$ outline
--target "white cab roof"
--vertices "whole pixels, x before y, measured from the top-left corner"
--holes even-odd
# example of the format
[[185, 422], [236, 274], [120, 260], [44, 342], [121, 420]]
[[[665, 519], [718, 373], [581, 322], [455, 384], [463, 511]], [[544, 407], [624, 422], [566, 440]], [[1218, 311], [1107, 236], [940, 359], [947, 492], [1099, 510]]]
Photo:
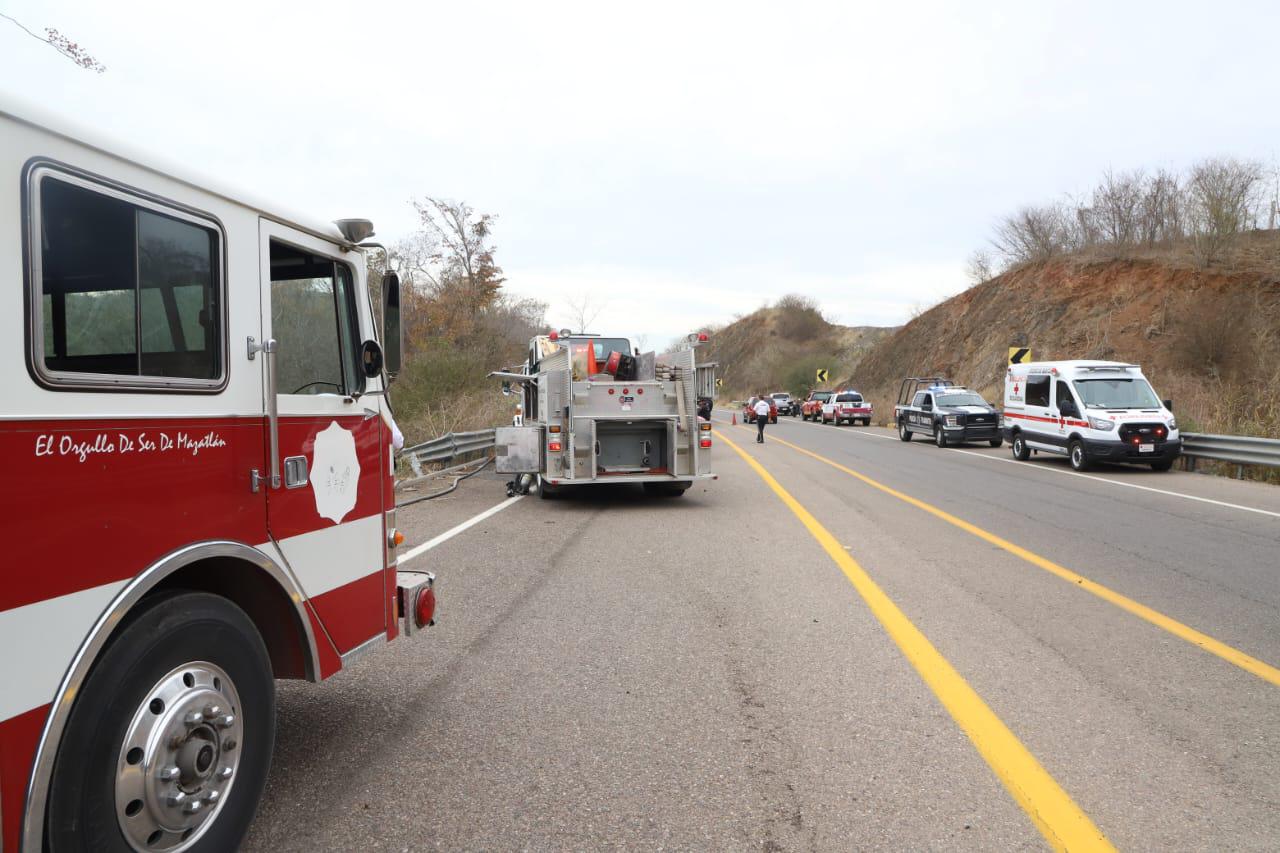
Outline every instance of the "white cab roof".
[[1071, 373], [1105, 369], [1120, 370], [1128, 369], [1140, 370], [1139, 366], [1131, 363], [1095, 360], [1066, 360], [1062, 361], [1052, 361], [1032, 362], [1009, 366], [1009, 372], [1048, 372], [1055, 368], [1059, 373]]
[[129, 163], [161, 176], [174, 180], [255, 211], [268, 218], [341, 244], [351, 246], [334, 224], [290, 211], [280, 205], [269, 204], [219, 179], [210, 177], [162, 155], [157, 155], [118, 140], [57, 113], [15, 97], [8, 93], [0, 92], [0, 116], [37, 128]]

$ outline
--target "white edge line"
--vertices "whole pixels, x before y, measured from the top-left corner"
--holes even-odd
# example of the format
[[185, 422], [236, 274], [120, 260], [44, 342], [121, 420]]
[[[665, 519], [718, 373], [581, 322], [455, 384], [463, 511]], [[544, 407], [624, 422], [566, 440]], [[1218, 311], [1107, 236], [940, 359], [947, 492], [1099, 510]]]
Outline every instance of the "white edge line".
[[[1033, 466], [1034, 470], [1071, 476], [1112, 485], [1132, 488], [1155, 493], [1273, 517], [1280, 518], [1280, 512], [1226, 502], [1213, 499], [1120, 481], [1113, 480], [1054, 467]], [[958, 448], [949, 448], [953, 452], [973, 456], [984, 460], [1022, 465], [1026, 464], [1010, 458], [993, 456], [975, 451]], [[855, 430], [847, 433], [861, 437], [872, 437], [886, 439], [897, 439], [897, 435], [886, 435], [882, 433]]]
[[[1271, 511], [1254, 507], [1235, 504], [1223, 501], [1126, 482], [1113, 480], [1072, 471], [1068, 471], [1055, 467], [1037, 466], [1036, 470], [1082, 478], [1094, 481], [1156, 493], [1248, 512], [1280, 518], [1280, 512]], [[1018, 464], [1026, 464], [1010, 458], [997, 457], [958, 448], [952, 448], [955, 452], [973, 456], [990, 461]]]
[[522, 495], [516, 495], [505, 500], [427, 541], [411, 549], [399, 557], [397, 565], [402, 565], [505, 509], [521, 499]]

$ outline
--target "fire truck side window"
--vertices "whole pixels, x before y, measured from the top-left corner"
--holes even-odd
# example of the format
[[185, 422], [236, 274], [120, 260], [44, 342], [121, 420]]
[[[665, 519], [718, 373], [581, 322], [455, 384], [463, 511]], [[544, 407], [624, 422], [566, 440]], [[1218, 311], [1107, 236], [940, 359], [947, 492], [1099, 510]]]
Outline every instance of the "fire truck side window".
[[357, 389], [358, 352], [355, 320], [356, 313], [351, 272], [344, 264], [272, 241], [270, 248], [272, 335], [278, 342], [277, 369], [277, 387], [280, 394], [347, 394]]
[[[39, 300], [42, 366], [48, 375], [60, 373], [190, 379], [216, 383], [222, 375], [221, 295], [217, 277], [219, 242], [217, 232], [192, 221], [165, 214], [121, 198], [44, 175], [41, 179], [38, 223], [41, 291]], [[92, 376], [77, 381], [93, 384]]]

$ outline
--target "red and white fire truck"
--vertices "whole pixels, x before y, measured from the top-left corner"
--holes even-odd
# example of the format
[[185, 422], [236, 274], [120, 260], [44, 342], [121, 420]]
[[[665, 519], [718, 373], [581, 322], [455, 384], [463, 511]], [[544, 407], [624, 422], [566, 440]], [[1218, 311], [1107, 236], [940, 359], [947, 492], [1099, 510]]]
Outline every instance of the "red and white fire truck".
[[0, 574], [0, 845], [3, 852], [235, 850], [256, 809], [274, 744], [274, 678], [322, 680], [383, 643], [431, 624], [435, 603], [430, 574], [397, 572], [392, 429], [385, 391], [399, 363], [399, 289], [393, 274], [385, 278], [382, 345], [366, 281], [369, 222], [308, 223], [115, 147], [26, 107], [0, 101], [0, 370], [5, 392], [0, 414], [0, 500], [5, 544]]

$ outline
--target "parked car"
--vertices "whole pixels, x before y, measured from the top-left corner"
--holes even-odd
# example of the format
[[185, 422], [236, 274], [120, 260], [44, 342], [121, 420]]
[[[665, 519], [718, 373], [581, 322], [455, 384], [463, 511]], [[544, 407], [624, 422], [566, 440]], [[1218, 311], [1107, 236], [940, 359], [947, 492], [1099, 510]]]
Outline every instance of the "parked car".
[[816, 421], [820, 419], [822, 411], [822, 405], [836, 392], [829, 390], [812, 390], [801, 405], [801, 413], [802, 419]]
[[834, 423], [838, 425], [846, 422], [851, 424], [859, 422], [869, 426], [873, 415], [873, 408], [871, 403], [863, 398], [859, 392], [848, 390], [836, 392], [823, 404], [821, 411], [821, 418], [823, 423]]
[[[743, 413], [744, 423], [754, 423], [756, 418], [754, 407], [757, 401], [761, 399], [759, 396], [753, 396], [745, 404]], [[769, 403], [770, 409], [770, 413], [768, 423], [777, 423], [778, 409], [776, 403], [770, 398], [766, 398]]]
[[[916, 390], [910, 402], [895, 406], [895, 421], [901, 441], [910, 441], [914, 433], [920, 433], [932, 439], [939, 448], [972, 441], [987, 441], [993, 447], [1001, 446], [1000, 417], [996, 409], [977, 392], [949, 383], [945, 385], [930, 385]], [[912, 387], [904, 382], [904, 388]]]
[[800, 401], [792, 398], [788, 392], [775, 392], [769, 395], [776, 404], [779, 415], [795, 416], [799, 412]]

